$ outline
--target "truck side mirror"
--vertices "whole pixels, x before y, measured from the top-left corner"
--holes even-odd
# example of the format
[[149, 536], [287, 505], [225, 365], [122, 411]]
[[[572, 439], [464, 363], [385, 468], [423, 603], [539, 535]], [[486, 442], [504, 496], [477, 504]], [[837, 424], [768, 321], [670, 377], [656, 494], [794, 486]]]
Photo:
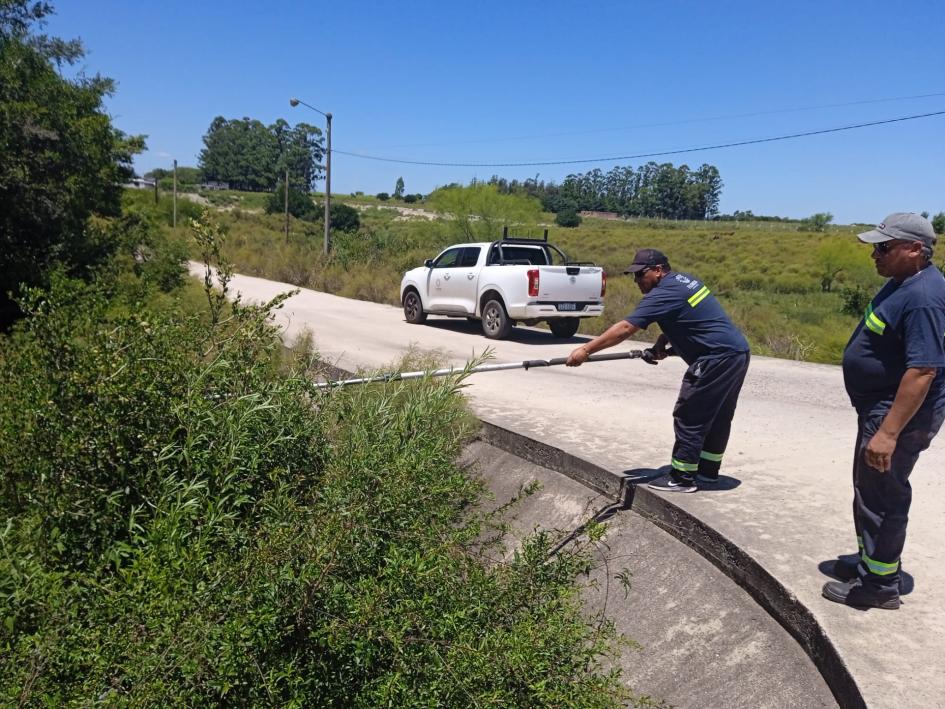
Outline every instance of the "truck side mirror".
[[433, 264], [433, 259], [426, 259], [424, 262], [424, 266], [428, 268], [432, 268]]

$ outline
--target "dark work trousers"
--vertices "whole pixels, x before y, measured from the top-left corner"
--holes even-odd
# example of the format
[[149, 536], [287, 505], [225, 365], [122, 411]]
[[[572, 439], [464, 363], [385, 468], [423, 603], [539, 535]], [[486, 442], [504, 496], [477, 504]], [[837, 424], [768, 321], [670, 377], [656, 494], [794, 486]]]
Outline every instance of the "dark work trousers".
[[938, 401], [931, 405], [924, 405], [902, 431], [892, 456], [890, 470], [882, 474], [865, 463], [865, 448], [882, 423], [890, 407], [890, 402], [885, 402], [858, 416], [858, 432], [854, 456], [853, 471], [854, 494], [853, 515], [860, 555], [859, 574], [864, 585], [881, 592], [898, 593], [901, 573], [900, 557], [904, 546], [912, 493], [909, 477], [921, 452], [927, 449], [940, 428], [945, 417], [945, 401]]
[[686, 370], [673, 414], [676, 441], [673, 449], [672, 468], [677, 478], [688, 481], [698, 472], [716, 478], [729, 439], [731, 424], [750, 359], [748, 352], [713, 358], [700, 358]]

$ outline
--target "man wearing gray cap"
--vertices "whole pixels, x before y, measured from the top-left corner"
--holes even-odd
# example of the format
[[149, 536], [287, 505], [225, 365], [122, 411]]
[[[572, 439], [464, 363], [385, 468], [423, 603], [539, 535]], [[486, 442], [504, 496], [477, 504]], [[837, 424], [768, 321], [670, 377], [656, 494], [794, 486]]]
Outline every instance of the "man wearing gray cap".
[[858, 432], [853, 461], [854, 522], [859, 552], [858, 564], [836, 561], [833, 575], [841, 580], [826, 583], [822, 590], [826, 599], [856, 607], [898, 608], [902, 553], [911, 498], [910, 475], [920, 453], [928, 447], [945, 419], [945, 277], [930, 261], [936, 237], [929, 221], [915, 213], [894, 213], [872, 230], [858, 235], [860, 240], [873, 246], [872, 256], [878, 274], [890, 278], [870, 303], [844, 350], [843, 371], [846, 389], [858, 416]]

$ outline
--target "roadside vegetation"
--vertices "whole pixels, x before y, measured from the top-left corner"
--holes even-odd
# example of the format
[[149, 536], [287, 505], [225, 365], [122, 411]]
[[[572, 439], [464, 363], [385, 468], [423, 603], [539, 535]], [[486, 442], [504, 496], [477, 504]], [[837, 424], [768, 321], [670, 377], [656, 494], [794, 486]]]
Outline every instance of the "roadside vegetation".
[[[584, 617], [576, 579], [590, 568], [581, 544], [554, 555], [549, 534], [530, 537], [509, 564], [487, 561], [497, 553], [481, 539], [497, 535], [489, 516], [476, 512], [482, 486], [455, 462], [476, 427], [457, 393], [464, 377], [322, 392], [311, 386], [318, 353], [302, 349], [286, 356], [268, 316], [282, 298], [260, 308], [228, 303], [221, 291], [207, 290], [202, 315], [188, 314], [188, 301], [149, 287], [131, 271], [85, 283], [54, 273], [49, 287], [24, 294], [25, 317], [0, 343], [0, 464], [3, 470], [0, 546], [0, 701], [5, 704], [213, 704], [323, 706], [618, 706], [631, 699], [607, 664], [621, 646], [609, 620]], [[218, 231], [206, 222], [196, 228], [201, 247], [218, 266]]]
[[[612, 707], [653, 702], [630, 696], [613, 661], [626, 643], [605, 616], [586, 616], [579, 592], [590, 567], [589, 546], [600, 541], [605, 527], [591, 524], [582, 540], [560, 549], [550, 533], [526, 538], [511, 558], [501, 549], [501, 511], [514, 501], [499, 500], [499, 514], [482, 510], [483, 484], [456, 461], [477, 428], [458, 392], [465, 376], [328, 391], [312, 385], [322, 365], [310, 338], [288, 351], [270, 320], [286, 294], [260, 307], [230, 301], [222, 228], [193, 201], [179, 200], [175, 231], [170, 197], [116, 188], [144, 140], [115, 132], [102, 105], [108, 80], [64, 79], [54, 64], [81, 59], [81, 45], [31, 34], [51, 7], [26, 0], [0, 0], [0, 143], [7, 148], [0, 187], [0, 242], [8, 297], [0, 306], [0, 701], [3, 706], [549, 706]], [[282, 217], [233, 207], [216, 215], [239, 234], [277, 232]], [[288, 241], [272, 239], [282, 259], [320, 244], [320, 225], [298, 221]], [[340, 280], [345, 268], [341, 253], [363, 262], [363, 238], [341, 231], [332, 268]], [[184, 275], [188, 255], [218, 268], [219, 280], [198, 284]]]
[[[630, 312], [641, 296], [629, 277], [621, 275], [636, 249], [649, 246], [664, 250], [675, 268], [696, 274], [709, 285], [747, 336], [756, 354], [823, 363], [838, 363], [847, 339], [881, 280], [874, 272], [868, 249], [856, 240], [857, 226], [831, 226], [823, 214], [806, 221], [682, 221], [651, 219], [612, 220], [588, 217], [572, 229], [553, 225], [554, 216], [523, 207], [524, 196], [501, 195], [496, 189], [482, 184], [471, 188], [450, 187], [410, 207], [432, 212], [425, 217], [404, 213], [358, 196], [350, 201], [359, 209], [361, 226], [356, 233], [333, 233], [332, 251], [327, 260], [322, 254], [322, 227], [293, 220], [287, 243], [281, 219], [234, 210], [219, 216], [229, 234], [233, 262], [237, 271], [355, 298], [398, 305], [401, 275], [454, 242], [500, 237], [504, 215], [517, 235], [539, 236], [548, 227], [550, 239], [575, 261], [591, 261], [603, 266], [608, 276], [605, 316], [582, 320], [580, 333], [595, 335]], [[477, 210], [484, 210], [489, 219], [476, 219]]]

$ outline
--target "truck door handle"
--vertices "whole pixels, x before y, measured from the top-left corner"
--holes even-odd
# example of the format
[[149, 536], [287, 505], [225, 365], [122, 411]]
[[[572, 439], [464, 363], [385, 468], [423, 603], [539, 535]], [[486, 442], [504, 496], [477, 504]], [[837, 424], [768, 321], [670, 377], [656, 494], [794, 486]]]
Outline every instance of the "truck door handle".
[[445, 280], [449, 280], [451, 276], [447, 273], [448, 274], [444, 274], [444, 276], [443, 276]]
[[467, 279], [471, 280], [474, 278], [475, 274], [473, 273], [468, 273], [467, 275]]

